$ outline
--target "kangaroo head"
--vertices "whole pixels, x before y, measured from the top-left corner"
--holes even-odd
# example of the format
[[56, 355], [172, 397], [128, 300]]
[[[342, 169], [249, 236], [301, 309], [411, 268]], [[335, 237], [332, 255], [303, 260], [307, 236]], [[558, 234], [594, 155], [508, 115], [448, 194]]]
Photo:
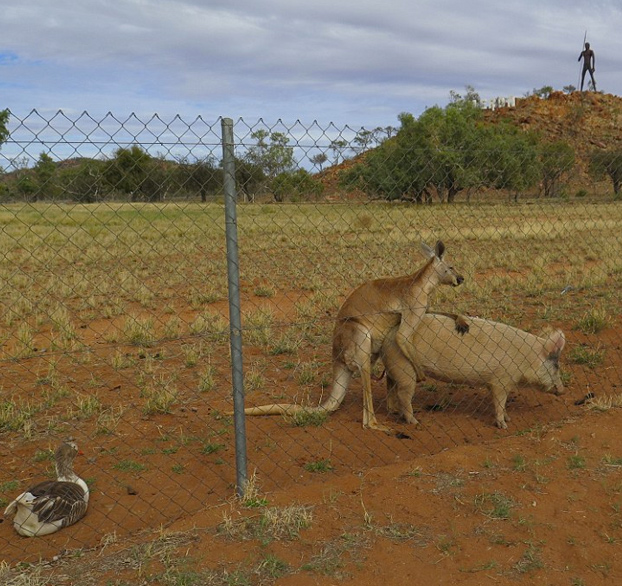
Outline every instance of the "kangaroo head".
[[422, 242], [421, 249], [424, 255], [434, 267], [435, 274], [439, 284], [444, 284], [453, 286], [457, 286], [464, 282], [464, 277], [455, 270], [455, 268], [443, 260], [445, 252], [445, 245], [439, 240], [436, 244], [434, 250], [426, 244]]

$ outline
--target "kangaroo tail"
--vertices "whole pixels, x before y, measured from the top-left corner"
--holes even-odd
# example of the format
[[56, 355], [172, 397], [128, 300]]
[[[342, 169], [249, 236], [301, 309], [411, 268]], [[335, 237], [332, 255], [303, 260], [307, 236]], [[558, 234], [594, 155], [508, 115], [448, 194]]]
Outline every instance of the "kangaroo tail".
[[250, 416], [271, 415], [291, 415], [302, 412], [326, 412], [327, 410], [322, 407], [308, 407], [296, 404], [269, 404], [260, 406], [245, 408], [245, 414]]

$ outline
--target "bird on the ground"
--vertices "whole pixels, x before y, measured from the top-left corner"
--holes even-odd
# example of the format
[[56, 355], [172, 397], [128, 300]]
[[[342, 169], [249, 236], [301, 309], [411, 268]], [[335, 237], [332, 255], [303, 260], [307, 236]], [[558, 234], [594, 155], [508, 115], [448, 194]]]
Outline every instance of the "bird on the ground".
[[57, 479], [40, 482], [22, 493], [8, 505], [4, 512], [5, 516], [14, 516], [13, 521], [15, 530], [21, 535], [28, 537], [48, 535], [77, 522], [86, 514], [89, 497], [89, 489], [85, 481], [75, 474], [73, 467], [74, 460], [79, 451], [75, 441], [66, 441], [59, 446], [55, 453], [55, 463]]

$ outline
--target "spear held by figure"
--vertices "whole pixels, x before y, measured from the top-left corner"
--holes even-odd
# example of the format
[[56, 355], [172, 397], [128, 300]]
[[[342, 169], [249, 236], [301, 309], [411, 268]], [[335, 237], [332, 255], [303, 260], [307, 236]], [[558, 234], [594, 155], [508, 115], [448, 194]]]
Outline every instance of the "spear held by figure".
[[583, 91], [584, 81], [586, 73], [590, 73], [591, 80], [594, 91], [596, 91], [596, 84], [594, 76], [595, 66], [595, 53], [590, 47], [590, 43], [585, 41], [587, 33], [587, 31], [584, 37], [584, 50], [580, 54], [578, 60], [579, 61], [583, 60], [580, 85], [580, 91]]

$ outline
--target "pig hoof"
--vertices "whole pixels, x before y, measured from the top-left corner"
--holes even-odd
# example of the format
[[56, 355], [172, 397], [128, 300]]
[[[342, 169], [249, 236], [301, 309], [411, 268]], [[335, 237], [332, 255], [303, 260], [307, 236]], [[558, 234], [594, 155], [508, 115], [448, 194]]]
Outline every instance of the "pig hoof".
[[505, 421], [498, 421], [497, 420], [496, 425], [499, 429], [507, 429], [508, 427]]

